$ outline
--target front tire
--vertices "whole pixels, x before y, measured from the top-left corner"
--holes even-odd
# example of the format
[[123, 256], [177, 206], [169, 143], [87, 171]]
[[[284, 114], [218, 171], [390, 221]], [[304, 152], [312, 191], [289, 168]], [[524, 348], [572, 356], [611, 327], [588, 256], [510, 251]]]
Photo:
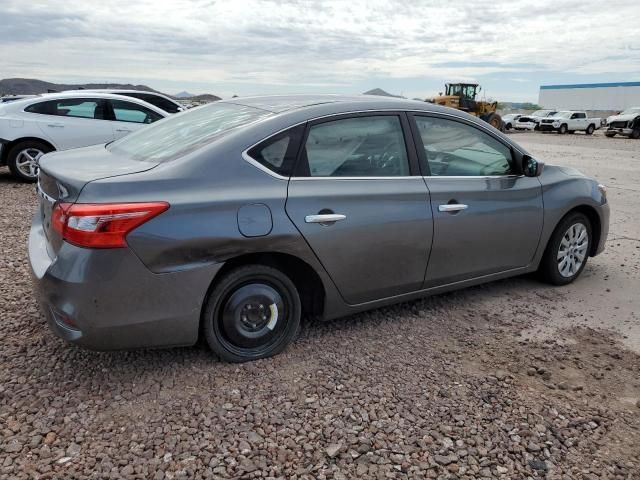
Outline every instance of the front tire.
[[616, 136], [616, 132], [605, 132], [605, 136], [609, 138], [612, 138]]
[[560, 134], [566, 134], [568, 130], [567, 126], [566, 124], [562, 124], [559, 129], [558, 132]]
[[630, 138], [635, 139], [640, 139], [640, 127], [639, 127], [635, 129], [631, 132]]
[[565, 285], [574, 281], [581, 273], [586, 265], [592, 242], [592, 227], [588, 218], [583, 213], [575, 212], [569, 214], [563, 218], [554, 231], [547, 246], [538, 271], [543, 280], [554, 285]]
[[207, 300], [203, 321], [203, 330], [209, 346], [223, 361], [238, 363], [269, 357], [280, 353], [294, 340], [300, 328], [302, 311], [300, 297], [294, 284], [284, 273], [271, 267], [260, 265], [247, 265], [230, 271], [217, 281]]
[[35, 140], [27, 140], [14, 145], [9, 151], [7, 157], [7, 165], [13, 176], [23, 181], [32, 183], [37, 180], [37, 163], [41, 156], [54, 150], [49, 145], [43, 142]]

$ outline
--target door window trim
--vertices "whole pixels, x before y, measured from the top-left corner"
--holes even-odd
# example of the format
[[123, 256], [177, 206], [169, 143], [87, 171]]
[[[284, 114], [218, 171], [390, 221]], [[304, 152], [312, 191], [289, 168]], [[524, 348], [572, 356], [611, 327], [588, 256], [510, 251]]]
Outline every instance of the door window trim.
[[69, 118], [85, 120], [92, 120], [101, 122], [105, 121], [109, 121], [108, 114], [108, 104], [104, 98], [86, 96], [88, 97], [77, 98], [80, 99], [87, 100], [96, 102], [98, 106], [101, 104], [103, 108], [103, 118], [86, 117], [69, 115], [58, 115], [50, 113], [40, 113], [27, 110], [30, 107], [44, 103], [63, 101], [69, 99], [76, 99], [72, 97], [67, 97], [55, 99], [42, 99], [25, 106], [20, 113], [23, 113], [40, 116], [44, 116], [58, 118]]
[[416, 117], [424, 117], [439, 118], [445, 120], [454, 121], [478, 130], [486, 134], [509, 150], [511, 154], [511, 167], [517, 172], [519, 169], [517, 165], [516, 154], [523, 155], [524, 153], [510, 144], [506, 143], [487, 128], [481, 128], [473, 122], [467, 120], [450, 114], [435, 112], [431, 112], [409, 111], [408, 114], [413, 135], [415, 139], [415, 144], [423, 177], [430, 179], [499, 179], [524, 177], [522, 173], [511, 173], [503, 175], [485, 175], [461, 176], [431, 175], [430, 170], [424, 149], [424, 144], [418, 130]]
[[[413, 118], [414, 115], [421, 116], [428, 116], [454, 120], [471, 126], [486, 133], [512, 151], [517, 156], [526, 155], [525, 151], [521, 150], [517, 145], [506, 142], [491, 131], [492, 127], [474, 123], [457, 115], [444, 112], [437, 112], [413, 109], [368, 109], [347, 112], [321, 115], [289, 125], [264, 137], [243, 150], [241, 155], [244, 160], [273, 177], [280, 180], [324, 180], [328, 179], [357, 180], [375, 179], [380, 180], [387, 180], [422, 177], [435, 178], [464, 178], [468, 179], [489, 178], [495, 178], [491, 176], [468, 176], [460, 177], [432, 176], [424, 169], [419, 157], [419, 151], [422, 146], [421, 136], [416, 139], [417, 127]], [[326, 119], [344, 116], [373, 116], [384, 114], [394, 114], [406, 119], [408, 130], [404, 130], [405, 142], [409, 141], [412, 146], [407, 145], [407, 153], [410, 158], [414, 157], [418, 168], [414, 174], [413, 165], [410, 159], [410, 167], [411, 175], [402, 177], [298, 177], [294, 175], [288, 177], [280, 175], [265, 167], [247, 154], [249, 150], [271, 138], [291, 128], [301, 125], [306, 123], [304, 141], [306, 141], [306, 135], [311, 123]], [[522, 173], [496, 176], [496, 178], [524, 177]], [[410, 133], [408, 141], [406, 132]]]

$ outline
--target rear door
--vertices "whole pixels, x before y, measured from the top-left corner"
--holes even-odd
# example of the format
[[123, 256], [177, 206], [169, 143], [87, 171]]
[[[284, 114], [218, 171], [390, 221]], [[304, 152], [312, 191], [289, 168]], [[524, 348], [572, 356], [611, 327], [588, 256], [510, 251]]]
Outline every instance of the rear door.
[[34, 118], [42, 132], [51, 139], [59, 150], [81, 147], [109, 142], [113, 140], [113, 134], [111, 126], [105, 119], [105, 107], [104, 100], [99, 98], [67, 98], [65, 99], [51, 100], [34, 104], [26, 108], [25, 112], [34, 114]]
[[117, 100], [109, 99], [108, 104], [111, 112], [113, 135], [116, 140], [123, 137], [136, 130], [161, 119], [164, 117], [158, 113], [142, 105], [136, 103], [123, 100]]
[[533, 260], [541, 233], [543, 218], [542, 189], [538, 179], [520, 175], [515, 167], [511, 148], [487, 130], [454, 118], [416, 114], [412, 116], [415, 136], [420, 145], [418, 149], [431, 197], [431, 203], [434, 219], [434, 239], [424, 287], [430, 287], [474, 278], [527, 266]]
[[422, 286], [432, 239], [432, 220], [428, 191], [418, 171], [417, 160], [410, 136], [406, 115], [399, 113], [372, 113], [336, 116], [313, 122], [308, 126], [296, 170], [289, 183], [286, 212], [318, 257], [347, 303], [357, 304], [417, 290]]

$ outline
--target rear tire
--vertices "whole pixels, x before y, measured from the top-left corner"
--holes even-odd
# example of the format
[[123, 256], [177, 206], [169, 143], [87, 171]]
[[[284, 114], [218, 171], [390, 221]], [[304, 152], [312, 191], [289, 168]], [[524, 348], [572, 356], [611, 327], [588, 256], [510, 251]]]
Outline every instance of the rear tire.
[[260, 265], [247, 265], [230, 271], [217, 281], [207, 300], [203, 321], [203, 330], [209, 347], [224, 361], [235, 363], [245, 362], [276, 355], [286, 348], [296, 337], [300, 328], [302, 307], [298, 292], [292, 281], [282, 272], [271, 267]]
[[568, 128], [566, 124], [562, 124], [559, 129], [558, 132], [560, 134], [566, 134], [568, 130]]
[[590, 124], [587, 128], [585, 132], [586, 135], [591, 135], [593, 134], [595, 130], [595, 126], [592, 124]]
[[35, 140], [27, 140], [14, 145], [9, 151], [7, 157], [7, 165], [13, 176], [23, 181], [32, 183], [37, 180], [37, 168], [36, 164], [40, 157], [45, 154], [54, 150], [51, 146], [43, 142]]
[[549, 241], [538, 270], [539, 275], [543, 281], [556, 285], [565, 285], [574, 281], [581, 273], [586, 265], [592, 241], [592, 227], [588, 218], [583, 213], [575, 212], [565, 216], [556, 227]]

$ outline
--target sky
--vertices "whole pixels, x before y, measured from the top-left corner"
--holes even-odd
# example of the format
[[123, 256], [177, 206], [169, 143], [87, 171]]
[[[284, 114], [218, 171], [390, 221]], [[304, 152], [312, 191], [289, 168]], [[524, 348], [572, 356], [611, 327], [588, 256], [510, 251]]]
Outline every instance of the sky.
[[0, 78], [23, 77], [63, 83], [118, 82], [141, 84], [172, 94], [185, 90], [194, 93], [214, 93], [225, 98], [235, 95], [302, 93], [360, 93], [376, 87], [411, 98], [428, 98], [441, 92], [445, 82], [471, 81], [482, 84], [484, 97], [505, 101], [537, 101], [539, 85], [552, 84], [640, 81], [640, 0], [551, 0], [472, 1], [368, 0], [288, 0], [278, 1], [256, 0], [81, 0], [0, 0]]

